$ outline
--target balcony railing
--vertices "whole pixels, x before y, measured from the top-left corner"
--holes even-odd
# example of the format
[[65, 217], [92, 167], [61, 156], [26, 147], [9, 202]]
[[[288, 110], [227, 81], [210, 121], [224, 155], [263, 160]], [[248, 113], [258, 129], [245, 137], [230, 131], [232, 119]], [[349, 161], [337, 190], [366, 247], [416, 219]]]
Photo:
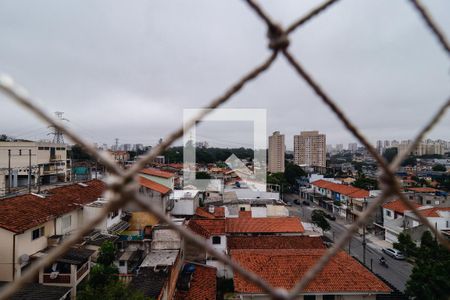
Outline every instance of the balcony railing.
[[77, 270], [77, 280], [78, 280], [88, 271], [89, 267], [89, 262], [87, 262]]
[[44, 273], [43, 276], [43, 283], [46, 284], [52, 283], [59, 284], [71, 284], [71, 274], [59, 274], [54, 278], [52, 279], [50, 276], [52, 275], [49, 273]]

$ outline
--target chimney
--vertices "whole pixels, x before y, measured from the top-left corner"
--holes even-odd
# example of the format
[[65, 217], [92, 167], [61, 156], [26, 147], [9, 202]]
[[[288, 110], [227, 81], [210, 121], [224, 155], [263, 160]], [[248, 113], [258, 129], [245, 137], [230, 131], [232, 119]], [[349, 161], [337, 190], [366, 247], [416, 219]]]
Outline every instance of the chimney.
[[214, 213], [215, 209], [216, 208], [212, 205], [209, 205], [208, 209], [209, 213]]

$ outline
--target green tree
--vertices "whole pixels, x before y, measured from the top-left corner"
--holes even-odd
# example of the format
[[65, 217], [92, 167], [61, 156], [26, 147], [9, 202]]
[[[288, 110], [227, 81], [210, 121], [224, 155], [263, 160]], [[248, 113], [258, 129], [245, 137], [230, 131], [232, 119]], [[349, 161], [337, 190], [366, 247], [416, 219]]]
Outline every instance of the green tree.
[[411, 257], [415, 256], [417, 251], [417, 247], [415, 243], [412, 241], [411, 236], [407, 233], [403, 233], [403, 232], [399, 234], [398, 239], [398, 243], [394, 243], [393, 245], [395, 249], [397, 249], [402, 252], [406, 255]]
[[370, 190], [374, 190], [378, 189], [378, 181], [374, 179], [368, 178], [366, 178], [363, 174], [357, 178], [352, 184], [354, 186], [361, 189]]
[[321, 210], [315, 209], [317, 210], [313, 210], [311, 216], [312, 223], [316, 225], [322, 229], [323, 231], [327, 231], [331, 229], [331, 227], [329, 223], [325, 217], [325, 213]]
[[306, 176], [306, 174], [304, 170], [299, 166], [291, 163], [287, 163], [285, 169], [284, 176], [286, 181], [291, 185], [297, 184], [296, 183], [296, 179]]
[[413, 299], [422, 299], [441, 300], [448, 299], [450, 292], [450, 251], [438, 243], [428, 230], [422, 235], [420, 247], [416, 253], [416, 260], [410, 277], [406, 285], [406, 294]]
[[388, 163], [392, 162], [395, 157], [397, 156], [398, 152], [397, 148], [388, 148], [384, 151], [383, 156], [386, 160]]
[[432, 169], [433, 171], [437, 171], [446, 172], [446, 168], [445, 165], [439, 164], [437, 164], [433, 166]]
[[211, 176], [206, 172], [196, 172], [196, 179], [211, 179]]
[[108, 241], [103, 243], [100, 249], [96, 265], [91, 269], [88, 280], [82, 287], [76, 299], [87, 300], [96, 300], [100, 299], [115, 300], [127, 299], [134, 300], [142, 300], [146, 299], [142, 293], [138, 291], [130, 289], [122, 282], [117, 278], [118, 271], [117, 267], [113, 264], [115, 255], [115, 248], [113, 242]]

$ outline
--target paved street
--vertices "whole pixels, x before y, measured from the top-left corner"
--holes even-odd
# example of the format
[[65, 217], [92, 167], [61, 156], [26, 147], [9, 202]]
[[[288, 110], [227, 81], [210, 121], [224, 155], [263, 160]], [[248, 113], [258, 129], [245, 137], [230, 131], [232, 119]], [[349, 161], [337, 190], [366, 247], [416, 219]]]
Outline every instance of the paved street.
[[[381, 251], [383, 243], [382, 241], [375, 243], [374, 236], [370, 239], [366, 239], [366, 265], [382, 277], [388, 281], [394, 286], [401, 291], [404, 291], [406, 282], [411, 274], [412, 269], [412, 265], [404, 261], [396, 260], [386, 255]], [[291, 215], [299, 216], [303, 220], [306, 222], [311, 222], [311, 211], [318, 207], [312, 206], [297, 205], [293, 203], [293, 200], [300, 196], [291, 194], [293, 195], [285, 195], [284, 200], [292, 205], [289, 209]], [[362, 238], [359, 234], [355, 234], [352, 238], [350, 244], [350, 254], [356, 257], [361, 261], [363, 261], [363, 253]], [[332, 229], [324, 235], [333, 240], [333, 234], [335, 240], [342, 236], [346, 230], [346, 228], [342, 221], [337, 222], [328, 220]], [[388, 269], [378, 264], [378, 260], [382, 255], [384, 256], [388, 265]], [[343, 249], [348, 252], [348, 245]]]

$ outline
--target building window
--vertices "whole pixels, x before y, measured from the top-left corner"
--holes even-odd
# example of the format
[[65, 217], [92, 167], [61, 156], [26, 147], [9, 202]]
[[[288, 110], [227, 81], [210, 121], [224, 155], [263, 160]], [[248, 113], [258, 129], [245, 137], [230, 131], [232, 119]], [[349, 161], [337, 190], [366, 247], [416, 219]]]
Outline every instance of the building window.
[[121, 267], [125, 266], [125, 261], [121, 260], [119, 262], [119, 266], [121, 266]]
[[427, 200], [426, 203], [427, 204], [431, 204], [431, 200]]
[[306, 295], [302, 298], [305, 300], [315, 300], [316, 298], [316, 296], [314, 295]]
[[335, 296], [333, 295], [324, 295], [322, 299], [325, 300], [335, 300]]
[[63, 231], [71, 227], [71, 215], [67, 215], [69, 216], [64, 216], [62, 219], [62, 229]]
[[386, 216], [391, 217], [391, 211], [390, 210], [386, 210]]
[[43, 236], [44, 236], [44, 227], [41, 227], [32, 231], [32, 240], [38, 239], [39, 238]]
[[219, 236], [213, 236], [212, 239], [212, 243], [215, 244], [221, 244], [221, 237]]
[[245, 207], [240, 207], [240, 211], [245, 211]]

